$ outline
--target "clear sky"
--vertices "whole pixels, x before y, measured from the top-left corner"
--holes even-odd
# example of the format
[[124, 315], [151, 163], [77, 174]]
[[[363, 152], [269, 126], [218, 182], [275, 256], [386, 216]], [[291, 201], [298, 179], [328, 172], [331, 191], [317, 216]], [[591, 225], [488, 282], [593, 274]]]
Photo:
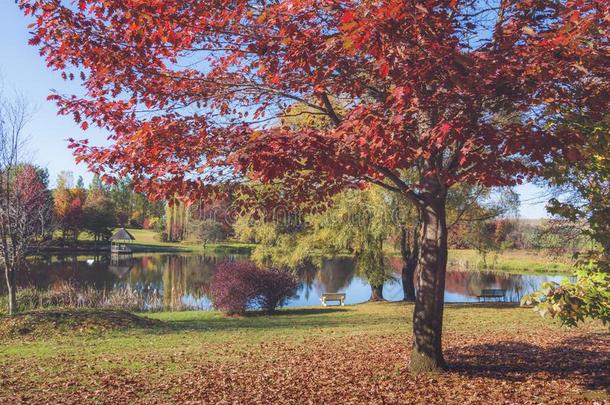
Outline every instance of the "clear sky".
[[[52, 182], [60, 171], [65, 170], [74, 172], [76, 178], [81, 174], [87, 182], [92, 178], [85, 165], [76, 165], [71, 153], [67, 148], [67, 138], [91, 138], [94, 144], [104, 143], [105, 135], [93, 127], [85, 132], [68, 116], [57, 116], [55, 104], [46, 100], [52, 89], [73, 94], [75, 88], [73, 83], [63, 81], [58, 74], [48, 69], [44, 61], [38, 54], [38, 49], [27, 44], [29, 36], [27, 26], [30, 21], [24, 17], [12, 0], [0, 0], [0, 72], [5, 88], [17, 90], [25, 96], [37, 110], [27, 129], [27, 133], [31, 135], [31, 147], [34, 162], [48, 168]], [[522, 200], [521, 214], [522, 218], [539, 218], [547, 216], [543, 196], [545, 191], [531, 184], [527, 184], [517, 188]]]

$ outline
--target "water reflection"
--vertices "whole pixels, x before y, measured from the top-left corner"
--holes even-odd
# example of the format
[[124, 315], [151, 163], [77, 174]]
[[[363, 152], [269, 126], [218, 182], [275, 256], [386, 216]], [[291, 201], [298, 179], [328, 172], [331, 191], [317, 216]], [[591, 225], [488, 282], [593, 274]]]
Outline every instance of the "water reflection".
[[[19, 282], [21, 287], [51, 288], [57, 284], [69, 282], [78, 287], [89, 287], [105, 291], [125, 289], [134, 290], [143, 295], [162, 297], [162, 307], [168, 310], [177, 310], [187, 308], [208, 309], [212, 306], [206, 296], [211, 278], [219, 262], [226, 260], [247, 260], [247, 256], [240, 255], [153, 254], [112, 260], [104, 256], [53, 256], [37, 258], [30, 263], [28, 271], [20, 273]], [[288, 302], [288, 306], [298, 306], [319, 305], [321, 294], [328, 292], [346, 292], [346, 304], [363, 302], [369, 299], [371, 290], [367, 282], [356, 273], [354, 260], [346, 257], [323, 261], [319, 267], [309, 266], [297, 271], [301, 282], [297, 297]], [[518, 302], [522, 296], [537, 289], [541, 283], [549, 280], [560, 281], [562, 276], [518, 275], [501, 273], [456, 271], [449, 270], [447, 274], [445, 296], [446, 302], [464, 302], [477, 301], [476, 297], [484, 288], [499, 288], [507, 290], [507, 299]], [[402, 300], [403, 296], [400, 274], [400, 260], [396, 258], [389, 262], [396, 277], [385, 284], [383, 293], [385, 298], [391, 301]]]

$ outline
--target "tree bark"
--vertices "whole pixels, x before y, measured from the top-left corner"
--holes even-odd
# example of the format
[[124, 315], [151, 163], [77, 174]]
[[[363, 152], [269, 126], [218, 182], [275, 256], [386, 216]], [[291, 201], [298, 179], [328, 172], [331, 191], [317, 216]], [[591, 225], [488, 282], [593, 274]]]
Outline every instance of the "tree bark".
[[410, 244], [409, 232], [405, 226], [401, 226], [401, 230], [400, 245], [402, 261], [402, 270], [401, 274], [404, 297], [403, 300], [409, 302], [415, 302], [415, 291], [414, 278], [419, 252], [419, 240], [418, 242], [416, 232], [413, 236], [413, 245]]
[[382, 301], [384, 300], [383, 295], [383, 285], [379, 286], [375, 286], [371, 285], [372, 291], [370, 299], [370, 301]]
[[446, 193], [439, 188], [435, 191], [423, 195], [419, 209], [421, 225], [420, 230], [420, 250], [416, 300], [413, 318], [414, 341], [410, 364], [411, 371], [416, 373], [440, 371], [444, 368], [445, 364], [442, 351], [442, 323], [444, 304], [445, 275], [447, 262], [447, 230], [445, 210], [446, 200]]
[[11, 316], [16, 314], [18, 309], [17, 307], [16, 290], [16, 276], [15, 271], [11, 269], [7, 266], [5, 269], [5, 275], [8, 293], [8, 315]]

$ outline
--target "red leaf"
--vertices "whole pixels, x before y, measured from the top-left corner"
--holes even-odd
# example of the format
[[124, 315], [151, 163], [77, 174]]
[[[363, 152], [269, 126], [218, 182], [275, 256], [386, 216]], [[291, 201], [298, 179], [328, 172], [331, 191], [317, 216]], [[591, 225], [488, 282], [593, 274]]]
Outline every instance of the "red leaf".
[[342, 15], [340, 19], [340, 22], [343, 26], [343, 24], [347, 24], [354, 20], [354, 12], [351, 10], [346, 10]]
[[388, 63], [383, 63], [380, 67], [380, 74], [382, 78], [386, 78], [388, 76], [389, 70], [390, 68]]

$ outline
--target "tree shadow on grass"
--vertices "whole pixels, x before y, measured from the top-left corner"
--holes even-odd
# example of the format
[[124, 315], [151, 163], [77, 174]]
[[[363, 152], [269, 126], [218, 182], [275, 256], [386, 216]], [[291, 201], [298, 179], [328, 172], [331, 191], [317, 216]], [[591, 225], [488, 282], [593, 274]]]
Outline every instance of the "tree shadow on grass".
[[261, 311], [249, 311], [246, 315], [246, 317], [272, 316], [277, 315], [289, 316], [296, 315], [319, 315], [340, 312], [344, 312], [348, 310], [343, 307], [336, 306], [338, 307], [308, 308], [290, 308], [282, 309], [278, 310], [271, 314], [267, 314]]
[[520, 307], [520, 303], [510, 302], [492, 302], [489, 301], [485, 302], [480, 302], [458, 303], [445, 303], [445, 307], [454, 310], [461, 310], [465, 309], [469, 310], [478, 308], [501, 309], [514, 309]]
[[575, 381], [587, 389], [594, 390], [602, 390], [610, 395], [610, 334], [606, 333], [588, 334], [584, 337], [574, 337], [563, 340], [560, 344], [550, 347], [543, 347], [523, 342], [503, 341], [497, 343], [476, 345], [448, 349], [445, 354], [450, 365], [449, 370], [474, 377], [484, 377], [513, 382], [524, 381], [534, 373], [540, 380], [565, 380]]
[[[194, 331], [253, 330], [332, 328], [351, 326], [351, 321], [343, 317], [325, 316], [332, 314], [338, 314], [350, 312], [345, 308], [338, 307], [336, 308], [300, 308], [279, 310], [272, 314], [267, 314], [261, 311], [250, 311], [244, 316], [233, 316], [223, 315], [216, 317], [192, 318], [173, 320], [164, 320], [162, 326], [148, 329], [147, 334], [161, 334], [185, 330]], [[364, 323], [369, 324], [372, 329], [379, 323], [374, 317], [368, 321], [358, 321], [360, 325]]]

